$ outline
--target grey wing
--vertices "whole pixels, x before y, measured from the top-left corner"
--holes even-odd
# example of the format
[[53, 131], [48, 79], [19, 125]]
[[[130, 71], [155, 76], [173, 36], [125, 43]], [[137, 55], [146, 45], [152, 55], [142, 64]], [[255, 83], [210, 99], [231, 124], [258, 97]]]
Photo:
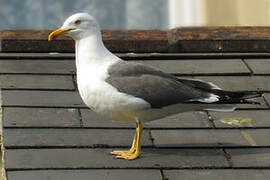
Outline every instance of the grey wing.
[[143, 99], [149, 103], [150, 103], [152, 107], [161, 107], [179, 103], [183, 103], [193, 101], [198, 101], [210, 98], [212, 95], [208, 93], [193, 86], [185, 81], [185, 83], [181, 82], [175, 77], [161, 71], [141, 64], [131, 63], [120, 61], [110, 67], [108, 72], [109, 76], [105, 81], [118, 89], [118, 91]]

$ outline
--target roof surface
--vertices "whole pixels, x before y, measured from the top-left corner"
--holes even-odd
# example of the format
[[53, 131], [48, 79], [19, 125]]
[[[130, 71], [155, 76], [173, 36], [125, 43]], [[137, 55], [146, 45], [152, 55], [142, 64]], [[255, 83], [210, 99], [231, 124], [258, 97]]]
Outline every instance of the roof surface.
[[98, 115], [87, 108], [81, 100], [76, 87], [76, 78], [74, 60], [74, 54], [60, 53], [16, 53], [3, 50], [3, 41], [0, 57], [0, 85], [2, 91], [4, 166], [8, 180], [51, 179], [76, 179], [80, 180], [91, 179], [140, 179], [144, 180], [209, 179], [268, 179], [270, 175], [270, 105], [270, 54], [266, 52], [234, 52], [210, 53], [201, 52], [193, 54], [173, 53], [123, 53], [117, 55], [129, 61], [135, 61], [159, 68], [174, 75], [195, 78], [210, 81], [227, 90], [260, 90], [265, 92], [264, 98], [258, 99], [262, 105], [240, 105], [234, 113], [223, 113], [202, 111], [198, 112], [190, 112], [174, 115], [161, 120], [154, 121], [144, 126], [143, 139], [142, 143], [143, 147], [141, 157], [135, 161], [117, 160], [108, 153], [115, 149], [127, 149], [131, 144], [136, 125], [123, 122], [114, 122]]

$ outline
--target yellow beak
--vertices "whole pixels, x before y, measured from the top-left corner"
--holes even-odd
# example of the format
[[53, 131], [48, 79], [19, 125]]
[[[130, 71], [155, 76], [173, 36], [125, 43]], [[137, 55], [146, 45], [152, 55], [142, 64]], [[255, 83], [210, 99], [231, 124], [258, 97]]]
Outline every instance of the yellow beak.
[[61, 28], [57, 29], [50, 33], [50, 35], [48, 37], [48, 41], [50, 41], [56, 39], [56, 38], [65, 34], [71, 30], [73, 29], [59, 29]]

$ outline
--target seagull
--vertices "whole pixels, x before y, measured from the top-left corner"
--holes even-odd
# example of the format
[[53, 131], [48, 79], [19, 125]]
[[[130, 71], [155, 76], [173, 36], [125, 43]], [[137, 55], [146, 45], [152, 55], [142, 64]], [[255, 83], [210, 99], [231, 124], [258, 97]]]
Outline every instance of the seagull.
[[85, 104], [92, 110], [102, 115], [115, 120], [132, 122], [136, 123], [136, 131], [131, 148], [126, 151], [120, 150], [112, 151], [111, 154], [118, 158], [130, 160], [138, 158], [141, 152], [141, 140], [144, 123], [181, 112], [199, 110], [203, 110], [227, 112], [234, 111], [238, 103], [257, 103], [248, 99], [262, 96], [262, 92], [252, 91], [238, 91], [236, 92], [223, 90], [211, 82], [207, 82], [197, 79], [179, 78], [155, 68], [138, 63], [128, 62], [121, 59], [109, 51], [103, 44], [101, 32], [99, 25], [96, 19], [87, 13], [77, 13], [67, 18], [60, 28], [50, 33], [48, 40], [52, 40], [60, 36], [65, 34], [71, 37], [75, 40], [75, 54], [77, 78], [78, 90], [81, 97]]

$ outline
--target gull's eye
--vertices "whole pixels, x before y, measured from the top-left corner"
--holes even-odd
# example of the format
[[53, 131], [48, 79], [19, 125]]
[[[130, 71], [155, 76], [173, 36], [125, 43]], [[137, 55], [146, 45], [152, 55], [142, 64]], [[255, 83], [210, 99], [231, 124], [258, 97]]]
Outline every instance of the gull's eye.
[[81, 20], [76, 20], [74, 23], [77, 25], [79, 25], [81, 22]]

